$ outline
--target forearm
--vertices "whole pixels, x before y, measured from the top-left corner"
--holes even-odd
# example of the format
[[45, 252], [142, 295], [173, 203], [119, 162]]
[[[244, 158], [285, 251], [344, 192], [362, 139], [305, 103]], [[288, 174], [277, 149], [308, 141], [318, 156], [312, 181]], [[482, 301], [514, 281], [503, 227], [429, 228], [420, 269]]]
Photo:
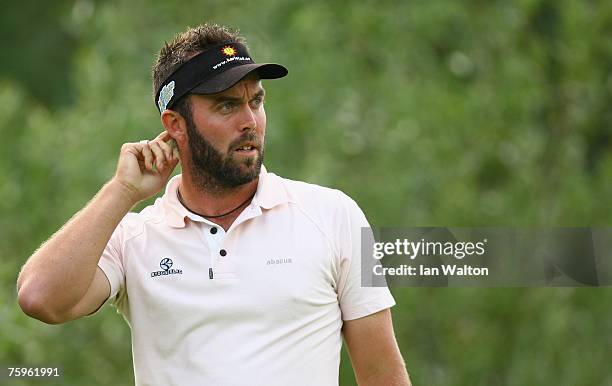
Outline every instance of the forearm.
[[393, 366], [387, 366], [371, 373], [361, 379], [358, 377], [358, 382], [359, 386], [375, 386], [379, 385], [400, 386], [410, 386], [412, 385], [406, 369], [403, 363], [399, 363]]
[[391, 313], [389, 308], [358, 319], [345, 321], [343, 327], [343, 333], [358, 384], [362, 386], [388, 385], [393, 386], [410, 386], [411, 384], [402, 356], [396, 341], [391, 318]]
[[30, 257], [20, 273], [17, 283], [19, 302], [25, 312], [52, 315], [61, 315], [77, 304], [87, 291], [93, 279], [99, 259], [114, 230], [125, 215], [135, 203], [124, 186], [112, 180], [103, 187], [93, 199]]

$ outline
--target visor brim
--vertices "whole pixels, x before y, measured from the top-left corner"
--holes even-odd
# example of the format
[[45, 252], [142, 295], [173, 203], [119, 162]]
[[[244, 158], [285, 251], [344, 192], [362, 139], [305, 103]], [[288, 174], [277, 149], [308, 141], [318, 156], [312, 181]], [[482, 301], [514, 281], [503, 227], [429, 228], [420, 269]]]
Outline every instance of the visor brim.
[[284, 77], [288, 74], [288, 70], [283, 65], [272, 63], [254, 63], [236, 66], [225, 71], [210, 79], [204, 81], [189, 91], [190, 93], [197, 94], [214, 94], [222, 92], [232, 87], [242, 79], [251, 73], [256, 72], [260, 79], [275, 79]]

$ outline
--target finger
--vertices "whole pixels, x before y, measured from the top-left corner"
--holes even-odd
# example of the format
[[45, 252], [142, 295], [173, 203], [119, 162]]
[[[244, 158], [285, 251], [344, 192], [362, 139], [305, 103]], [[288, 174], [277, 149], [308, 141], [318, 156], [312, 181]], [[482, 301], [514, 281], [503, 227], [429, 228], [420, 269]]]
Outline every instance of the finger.
[[[156, 137], [153, 141], [157, 142], [165, 153], [167, 161], [171, 159], [175, 156], [173, 150], [175, 148], [177, 148], [176, 140], [172, 137], [170, 135], [168, 131], [164, 130]], [[168, 149], [165, 145], [169, 145]]]
[[164, 153], [166, 161], [168, 161], [172, 159], [173, 157], [172, 151], [172, 147], [166, 142], [162, 141], [155, 141], [155, 142], [161, 149]]
[[158, 141], [152, 141], [154, 142], [149, 142], [149, 147], [153, 153], [155, 158], [155, 162], [157, 169], [161, 171], [164, 167], [164, 164], [167, 162], [166, 157], [164, 152], [161, 148]]
[[172, 139], [172, 138], [168, 132], [168, 131], [165, 130], [158, 134], [154, 140], [161, 140], [165, 142], [167, 142]]
[[175, 139], [171, 138], [173, 139], [171, 139], [167, 142], [170, 147], [173, 148], [173, 149], [178, 147], [178, 146]]
[[144, 160], [145, 166], [147, 170], [153, 170], [153, 155], [150, 148], [148, 143], [138, 143], [141, 147], [141, 152], [144, 158]]
[[164, 173], [170, 174], [178, 164], [179, 163], [179, 159], [177, 158], [173, 158], [168, 162], [168, 166], [166, 169], [168, 170], [164, 170]]

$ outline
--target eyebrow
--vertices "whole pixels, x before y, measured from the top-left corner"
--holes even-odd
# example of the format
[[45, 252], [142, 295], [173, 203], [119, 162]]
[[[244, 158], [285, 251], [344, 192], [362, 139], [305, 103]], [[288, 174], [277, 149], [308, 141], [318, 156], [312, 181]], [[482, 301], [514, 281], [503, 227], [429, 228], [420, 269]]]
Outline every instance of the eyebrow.
[[[211, 97], [214, 103], [217, 104], [221, 102], [239, 102], [243, 99], [241, 97], [237, 97], [226, 95], [220, 95], [218, 96], [213, 96]], [[253, 99], [265, 96], [265, 89], [261, 88], [254, 94]]]
[[255, 94], [254, 97], [261, 97], [265, 96], [265, 90], [263, 88], [259, 89]]

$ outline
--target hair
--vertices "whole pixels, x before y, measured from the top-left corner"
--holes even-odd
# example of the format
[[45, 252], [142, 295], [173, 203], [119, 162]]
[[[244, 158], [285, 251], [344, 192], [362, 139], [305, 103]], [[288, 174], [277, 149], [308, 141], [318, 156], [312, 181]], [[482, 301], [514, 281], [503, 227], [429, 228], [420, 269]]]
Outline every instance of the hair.
[[[189, 28], [185, 31], [179, 34], [170, 42], [166, 42], [158, 54], [152, 70], [153, 86], [153, 95], [155, 96], [159, 88], [166, 79], [180, 66], [196, 55], [215, 45], [234, 42], [238, 42], [246, 45], [245, 39], [241, 37], [238, 30], [233, 30], [221, 25], [204, 23], [205, 24]], [[172, 109], [178, 112], [186, 119], [191, 119], [191, 108], [187, 94], [176, 102]]]

